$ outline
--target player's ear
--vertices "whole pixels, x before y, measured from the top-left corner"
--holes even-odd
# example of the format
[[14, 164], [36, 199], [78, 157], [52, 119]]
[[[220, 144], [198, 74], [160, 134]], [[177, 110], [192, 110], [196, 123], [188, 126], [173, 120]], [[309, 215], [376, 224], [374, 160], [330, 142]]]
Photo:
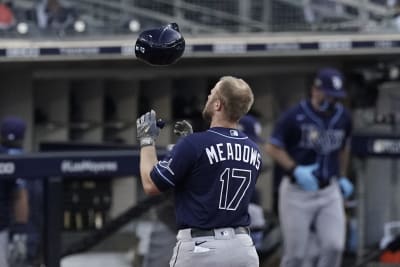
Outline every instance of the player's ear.
[[215, 110], [220, 111], [222, 107], [222, 101], [220, 99], [216, 99], [215, 103], [214, 101], [214, 106]]

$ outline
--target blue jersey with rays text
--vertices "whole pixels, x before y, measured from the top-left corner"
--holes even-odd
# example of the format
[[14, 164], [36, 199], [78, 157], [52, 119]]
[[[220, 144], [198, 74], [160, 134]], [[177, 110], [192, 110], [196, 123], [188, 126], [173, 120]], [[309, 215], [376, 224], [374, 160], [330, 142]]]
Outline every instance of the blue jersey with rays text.
[[175, 192], [175, 199], [176, 217], [178, 229], [194, 227], [194, 228], [209, 229], [221, 227], [249, 226], [250, 222], [248, 207], [261, 168], [262, 158], [258, 146], [245, 135], [236, 129], [213, 127], [206, 131], [192, 134], [179, 140], [168, 156], [156, 164], [151, 173], [151, 178], [160, 191], [164, 191], [173, 188]]
[[304, 100], [297, 105], [286, 112], [279, 118], [274, 129], [269, 142], [279, 147], [284, 148], [293, 159], [300, 165], [306, 165], [316, 163], [320, 164], [316, 174], [317, 178], [323, 181], [339, 176], [339, 158], [338, 154], [343, 147], [350, 141], [350, 136], [352, 128], [351, 118], [349, 112], [340, 104], [336, 104], [334, 111], [328, 114], [324, 114], [316, 111], [312, 106], [310, 101]]

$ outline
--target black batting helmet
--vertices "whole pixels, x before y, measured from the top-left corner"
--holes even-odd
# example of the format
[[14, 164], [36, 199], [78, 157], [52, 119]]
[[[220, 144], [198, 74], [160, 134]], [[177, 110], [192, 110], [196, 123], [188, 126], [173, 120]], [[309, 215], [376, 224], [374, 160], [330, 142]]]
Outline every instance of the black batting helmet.
[[137, 58], [149, 64], [154, 65], [168, 65], [172, 64], [178, 60], [182, 55], [184, 51], [185, 47], [185, 41], [182, 35], [179, 31], [179, 27], [176, 23], [172, 23], [167, 25], [160, 28], [146, 30], [140, 33], [135, 45], [135, 53]]

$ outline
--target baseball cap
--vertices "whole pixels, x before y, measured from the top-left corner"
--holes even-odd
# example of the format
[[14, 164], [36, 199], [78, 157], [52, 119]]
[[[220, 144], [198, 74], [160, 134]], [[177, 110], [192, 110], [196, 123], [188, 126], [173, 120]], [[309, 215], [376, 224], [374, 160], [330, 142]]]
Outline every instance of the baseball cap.
[[265, 140], [260, 136], [262, 131], [262, 128], [260, 123], [254, 116], [250, 115], [244, 115], [239, 121], [239, 130], [240, 130], [244, 133], [252, 140], [257, 143], [265, 143]]
[[12, 141], [21, 140], [24, 138], [25, 131], [26, 129], [26, 125], [25, 121], [18, 117], [12, 116], [8, 116], [3, 119], [0, 126], [0, 131], [2, 140]]
[[346, 96], [346, 93], [343, 87], [343, 76], [341, 72], [336, 69], [332, 68], [324, 68], [320, 70], [319, 70], [316, 76], [314, 84], [316, 87], [323, 91], [328, 95], [335, 97], [342, 98]]

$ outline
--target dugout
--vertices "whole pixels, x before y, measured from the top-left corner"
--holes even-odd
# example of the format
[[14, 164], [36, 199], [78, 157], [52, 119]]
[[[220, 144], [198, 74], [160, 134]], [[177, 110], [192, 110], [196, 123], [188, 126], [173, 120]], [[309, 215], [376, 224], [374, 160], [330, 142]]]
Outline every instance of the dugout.
[[[109, 181], [118, 177], [139, 176], [139, 155], [137, 150], [126, 148], [117, 148], [103, 147], [104, 150], [98, 150], [101, 146], [93, 147], [79, 152], [70, 147], [70, 151], [56, 152], [58, 145], [53, 147], [53, 152], [30, 153], [16, 156], [0, 156], [0, 164], [11, 166], [0, 174], [2, 179], [9, 179], [15, 177], [23, 177], [27, 179], [41, 179], [44, 185], [43, 228], [43, 263], [47, 266], [60, 266], [61, 258], [73, 254], [83, 252], [91, 248], [114, 233], [133, 219], [138, 217], [163, 200], [162, 196], [150, 198], [139, 198], [134, 206], [128, 208], [116, 217], [105, 222], [102, 227], [90, 229], [90, 225], [86, 225], [86, 229], [87, 234], [74, 239], [69, 238], [65, 222], [65, 213], [70, 206], [67, 201], [70, 191], [65, 186], [70, 185], [69, 180], [78, 181]], [[102, 205], [94, 203], [85, 207], [85, 199], [81, 199], [78, 204], [83, 208], [87, 209]], [[82, 223], [86, 223], [82, 208], [80, 209]], [[165, 153], [164, 149], [159, 149], [158, 154], [162, 157]], [[97, 198], [105, 193], [97, 190]], [[79, 189], [74, 192], [79, 195]], [[89, 194], [88, 189], [84, 193]]]
[[[397, 77], [389, 75], [392, 67], [397, 67], [400, 50], [400, 39], [395, 35], [350, 35], [346, 34], [306, 36], [280, 34], [265, 36], [259, 35], [223, 36], [216, 38], [187, 38], [187, 49], [183, 58], [174, 65], [167, 67], [150, 67], [136, 60], [133, 54], [133, 38], [106, 40], [22, 41], [17, 45], [12, 42], [1, 42], [0, 47], [0, 77], [4, 90], [0, 90], [0, 115], [17, 114], [27, 121], [28, 126], [25, 146], [27, 150], [38, 152], [40, 142], [85, 142], [136, 145], [135, 122], [138, 115], [154, 107], [167, 124], [159, 139], [159, 145], [165, 146], [175, 141], [171, 125], [175, 119], [191, 117], [197, 129], [205, 127], [197, 118], [208, 93], [209, 87], [222, 75], [235, 75], [245, 78], [253, 88], [256, 98], [253, 113], [260, 117], [263, 127], [263, 134], [268, 135], [274, 121], [278, 114], [307, 93], [307, 88], [317, 68], [329, 65], [342, 69], [348, 78], [350, 94], [348, 104], [353, 106], [357, 130], [361, 132], [376, 130], [380, 133], [392, 132], [391, 126], [385, 126], [374, 117], [380, 95], [390, 96], [383, 85], [387, 81], [391, 81], [392, 88], [397, 88]], [[384, 221], [374, 221], [386, 211], [372, 202], [389, 188], [398, 193], [391, 183], [385, 183], [380, 192], [363, 196], [374, 209], [357, 219], [366, 225], [371, 222], [378, 225], [369, 233], [365, 246], [374, 246], [381, 236], [380, 224]], [[271, 206], [271, 162], [265, 158], [267, 170], [260, 179], [258, 186], [263, 193], [263, 206], [268, 210]], [[355, 172], [367, 177], [367, 186], [373, 191], [377, 182], [372, 171], [362, 172], [364, 164], [355, 165]], [[385, 173], [391, 178], [386, 162], [368, 165], [378, 174]], [[390, 215], [390, 219], [396, 219], [396, 215]], [[119, 186], [111, 182], [111, 187]]]

